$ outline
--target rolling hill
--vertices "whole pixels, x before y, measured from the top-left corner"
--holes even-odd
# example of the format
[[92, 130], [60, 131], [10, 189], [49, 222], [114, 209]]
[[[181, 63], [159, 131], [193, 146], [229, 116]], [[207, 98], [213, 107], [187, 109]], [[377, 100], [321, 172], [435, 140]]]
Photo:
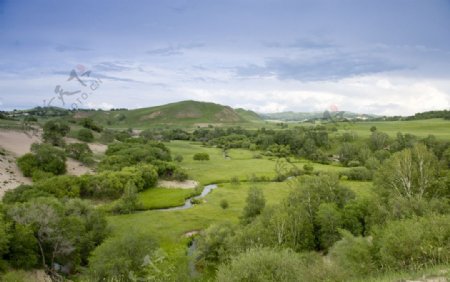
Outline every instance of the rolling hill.
[[189, 126], [202, 127], [210, 125], [237, 125], [249, 123], [261, 122], [262, 120], [259, 115], [251, 111], [240, 109], [234, 109], [228, 106], [213, 103], [188, 100], [159, 106], [129, 110], [95, 111], [79, 111], [73, 116], [76, 118], [90, 117], [102, 124], [109, 127], [123, 127], [144, 128], [162, 125], [184, 127]]

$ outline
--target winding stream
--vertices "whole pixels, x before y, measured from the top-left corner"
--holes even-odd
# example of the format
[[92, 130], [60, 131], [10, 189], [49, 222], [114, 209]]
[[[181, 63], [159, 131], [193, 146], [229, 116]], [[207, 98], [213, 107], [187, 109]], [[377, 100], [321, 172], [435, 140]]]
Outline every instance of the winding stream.
[[196, 196], [186, 199], [184, 205], [176, 207], [167, 208], [159, 209], [155, 209], [161, 211], [165, 211], [184, 210], [193, 207], [193, 205], [191, 201], [193, 199], [198, 199], [203, 198], [210, 193], [210, 192], [218, 187], [216, 184], [211, 184], [206, 186], [205, 186], [201, 194], [197, 196]]

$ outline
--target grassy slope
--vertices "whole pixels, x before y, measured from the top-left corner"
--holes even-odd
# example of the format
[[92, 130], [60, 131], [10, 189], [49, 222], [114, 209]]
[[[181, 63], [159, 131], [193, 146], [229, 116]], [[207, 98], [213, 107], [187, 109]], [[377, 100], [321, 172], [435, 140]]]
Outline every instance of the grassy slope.
[[[203, 126], [207, 126], [208, 124], [221, 125], [234, 124], [247, 126], [254, 122], [263, 122], [254, 112], [242, 110], [235, 110], [227, 106], [211, 103], [192, 101], [182, 101], [154, 107], [131, 110], [96, 112], [89, 113], [90, 116], [98, 122], [109, 127], [122, 128], [135, 128], [168, 127], [181, 128]], [[120, 120], [121, 115], [125, 117], [123, 120]], [[110, 121], [109, 125], [106, 123]]]

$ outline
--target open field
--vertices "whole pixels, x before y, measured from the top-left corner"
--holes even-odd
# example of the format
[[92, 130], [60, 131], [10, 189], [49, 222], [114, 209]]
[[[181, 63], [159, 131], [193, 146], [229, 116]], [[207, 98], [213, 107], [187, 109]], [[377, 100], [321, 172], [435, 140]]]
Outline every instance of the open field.
[[144, 210], [155, 209], [159, 209], [163, 208], [174, 207], [183, 205], [186, 199], [191, 197], [196, 194], [197, 194], [196, 189], [192, 189], [160, 188], [152, 188], [154, 189], [149, 189], [139, 194], [139, 202], [141, 203]]
[[371, 134], [370, 129], [374, 125], [378, 131], [384, 132], [394, 138], [398, 132], [405, 133], [409, 133], [421, 137], [426, 137], [431, 134], [442, 140], [450, 140], [450, 120], [438, 119], [428, 119], [426, 120], [396, 121], [373, 121], [350, 123], [338, 123], [338, 127], [339, 131], [344, 130], [354, 131], [361, 137], [367, 137]]
[[[248, 150], [240, 149], [232, 149], [228, 150], [229, 159], [225, 158], [222, 149], [218, 148], [205, 147], [195, 143], [184, 141], [171, 141], [165, 145], [171, 150], [173, 157], [178, 154], [183, 156], [183, 160], [180, 165], [187, 170], [190, 177], [204, 185], [212, 183], [230, 182], [231, 178], [236, 177], [241, 181], [247, 181], [251, 176], [255, 176], [259, 177], [264, 176], [272, 179], [276, 175], [275, 170], [276, 162], [276, 158], [270, 159], [261, 155], [258, 151], [253, 152]], [[314, 164], [315, 171], [330, 171], [337, 172], [348, 169], [343, 167], [330, 165]], [[193, 160], [193, 155], [200, 152], [208, 153], [210, 157], [210, 161], [197, 161]], [[311, 161], [291, 159], [292, 163], [300, 168]]]

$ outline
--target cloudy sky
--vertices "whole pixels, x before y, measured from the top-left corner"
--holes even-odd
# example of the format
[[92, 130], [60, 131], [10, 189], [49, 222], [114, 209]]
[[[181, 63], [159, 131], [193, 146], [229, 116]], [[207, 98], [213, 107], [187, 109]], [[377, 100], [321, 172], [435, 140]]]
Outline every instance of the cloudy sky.
[[[349, 111], [391, 115], [398, 114], [406, 115], [433, 109], [448, 109], [450, 105], [450, 0], [444, 0], [244, 0], [169, 0], [149, 1], [79, 0], [73, 1], [51, 0], [0, 0], [0, 109], [5, 110], [27, 108], [49, 104], [54, 106], [107, 108], [112, 107], [138, 108], [189, 99], [215, 102], [262, 112], [299, 111], [322, 111], [330, 108]], [[74, 78], [69, 80], [72, 69], [81, 81]]]

